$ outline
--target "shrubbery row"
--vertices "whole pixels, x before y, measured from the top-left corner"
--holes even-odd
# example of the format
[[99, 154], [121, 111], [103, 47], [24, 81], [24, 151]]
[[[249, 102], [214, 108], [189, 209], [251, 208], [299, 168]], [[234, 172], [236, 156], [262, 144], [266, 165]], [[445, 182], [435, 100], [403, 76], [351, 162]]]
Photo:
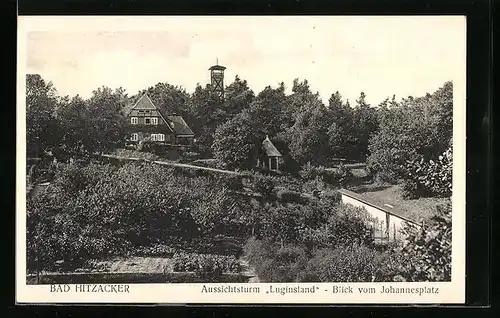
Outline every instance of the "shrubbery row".
[[237, 259], [233, 256], [227, 256], [211, 254], [180, 253], [179, 253], [178, 253], [173, 256], [173, 267], [174, 271], [183, 272], [194, 272], [208, 274], [238, 273], [240, 270], [240, 265]]

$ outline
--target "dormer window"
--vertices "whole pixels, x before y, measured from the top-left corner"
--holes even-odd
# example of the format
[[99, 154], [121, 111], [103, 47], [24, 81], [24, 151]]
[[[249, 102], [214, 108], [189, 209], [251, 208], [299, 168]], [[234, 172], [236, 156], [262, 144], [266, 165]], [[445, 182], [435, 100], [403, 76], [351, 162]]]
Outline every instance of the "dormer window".
[[131, 117], [131, 124], [138, 124], [138, 118], [136, 117]]
[[158, 125], [158, 118], [157, 117], [153, 117], [152, 119], [151, 117], [151, 124], [154, 125]]

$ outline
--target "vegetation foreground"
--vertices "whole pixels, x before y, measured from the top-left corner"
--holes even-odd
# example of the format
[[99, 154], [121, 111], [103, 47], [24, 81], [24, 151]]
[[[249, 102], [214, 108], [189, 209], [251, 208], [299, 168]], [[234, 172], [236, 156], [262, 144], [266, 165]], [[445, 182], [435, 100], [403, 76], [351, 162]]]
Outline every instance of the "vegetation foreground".
[[[144, 163], [130, 163], [115, 165], [94, 162], [85, 165], [77, 163], [57, 165], [53, 181], [48, 188], [28, 200], [28, 270], [32, 273], [39, 271], [111, 270], [113, 259], [125, 259], [138, 256], [171, 259], [153, 271], [195, 272], [213, 278], [226, 273], [240, 273], [241, 265], [239, 259], [243, 258], [251, 264], [262, 281], [282, 282], [291, 281], [384, 281], [397, 279], [404, 280], [449, 280], [449, 238], [450, 208], [432, 221], [431, 231], [414, 232], [405, 243], [382, 247], [375, 245], [367, 222], [368, 216], [365, 211], [342, 204], [332, 186], [317, 180], [326, 191], [319, 197], [299, 195], [295, 180], [288, 177], [272, 177], [256, 173], [252, 179], [183, 169], [168, 168]], [[301, 192], [309, 192], [313, 182], [305, 182]]]
[[[30, 190], [43, 180], [34, 174], [28, 182], [27, 223], [27, 273], [90, 271], [127, 271], [126, 263], [140, 271], [151, 271], [163, 277], [169, 273], [191, 273], [200, 281], [214, 282], [230, 274], [242, 273], [244, 264], [250, 264], [262, 282], [318, 281], [326, 282], [375, 281], [449, 281], [451, 273], [451, 209], [450, 205], [452, 170], [452, 83], [448, 82], [431, 94], [419, 98], [387, 99], [376, 106], [369, 105], [363, 92], [353, 106], [336, 91], [325, 106], [305, 81], [294, 81], [291, 94], [286, 95], [283, 82], [276, 88], [267, 87], [257, 95], [238, 77], [227, 87], [224, 102], [214, 100], [208, 88], [197, 87], [192, 94], [164, 82], [129, 97], [123, 89], [99, 88], [87, 99], [57, 96], [55, 89], [38, 75], [27, 75], [27, 157], [39, 157], [51, 184], [39, 192]], [[181, 114], [193, 128], [197, 142], [177, 161], [248, 173], [243, 176], [157, 165], [139, 161], [132, 163], [103, 161], [102, 153], [127, 154], [131, 150], [116, 150], [124, 146], [124, 107], [145, 92], [164, 112]], [[343, 187], [363, 189], [367, 196], [381, 194], [369, 189], [382, 184], [390, 185], [385, 195], [427, 221], [422, 229], [406, 228], [405, 240], [382, 246], [374, 243], [366, 211], [342, 204], [337, 189]], [[283, 156], [282, 173], [270, 173], [255, 169], [255, 147], [267, 134]], [[344, 165], [333, 166], [337, 157], [367, 166], [358, 176]], [[162, 155], [141, 152], [139, 158], [160, 159]], [[398, 188], [403, 199], [396, 198], [391, 190]], [[421, 204], [430, 206], [425, 213], [420, 213]]]

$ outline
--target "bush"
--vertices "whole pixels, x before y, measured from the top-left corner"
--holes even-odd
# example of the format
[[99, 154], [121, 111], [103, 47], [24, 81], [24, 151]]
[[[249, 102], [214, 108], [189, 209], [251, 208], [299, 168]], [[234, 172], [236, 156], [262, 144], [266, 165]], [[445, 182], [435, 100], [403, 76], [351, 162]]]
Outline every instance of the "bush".
[[217, 182], [219, 182], [225, 187], [231, 190], [239, 191], [243, 189], [243, 186], [242, 177], [237, 175], [222, 174], [218, 174], [216, 178]]
[[195, 202], [192, 202], [192, 207], [190, 213], [193, 219], [201, 233], [206, 235], [221, 234], [224, 233], [220, 233], [224, 225], [229, 225], [237, 221], [238, 203], [230, 194], [229, 190], [225, 188], [219, 189], [207, 189], [200, 193]]
[[173, 267], [174, 271], [183, 272], [195, 272], [201, 274], [211, 274], [220, 275], [224, 273], [238, 273], [240, 270], [240, 265], [237, 259], [233, 256], [227, 256], [211, 254], [180, 253], [176, 253], [173, 258]]
[[[243, 248], [243, 254], [245, 259], [251, 264], [263, 264], [275, 251], [270, 247], [274, 246], [271, 241], [265, 238], [261, 240], [254, 237], [250, 237], [247, 241]], [[268, 246], [270, 248], [264, 248]]]
[[343, 165], [341, 165], [337, 168], [335, 168], [331, 170], [325, 171], [322, 174], [323, 180], [328, 183], [334, 185], [343, 187], [353, 180], [353, 176], [350, 170]]
[[382, 281], [393, 281], [401, 271], [401, 265], [396, 254], [376, 250], [367, 246], [355, 244], [341, 245], [331, 248], [309, 249], [301, 246], [290, 244], [280, 247], [267, 239], [261, 241], [251, 237], [245, 246], [245, 257], [255, 269], [260, 280], [267, 282], [359, 282]]
[[131, 150], [125, 149], [117, 149], [111, 153], [114, 155], [122, 157], [133, 158], [137, 158], [151, 160], [160, 160], [159, 156], [155, 154], [142, 151]]
[[169, 257], [173, 255], [177, 252], [177, 249], [165, 244], [153, 244], [155, 245], [146, 246], [142, 246], [135, 249], [134, 254], [134, 255], [138, 256], [149, 257]]
[[282, 202], [289, 203], [294, 203], [301, 204], [306, 202], [306, 201], [299, 192], [291, 191], [284, 189], [277, 191], [277, 196]]
[[406, 181], [405, 194], [410, 197], [433, 196], [450, 197], [452, 192], [452, 170], [453, 166], [452, 159], [452, 151], [450, 147], [435, 161], [431, 160], [425, 162], [424, 159], [408, 161], [404, 169], [406, 176]]
[[261, 194], [265, 196], [272, 194], [275, 187], [275, 183], [273, 181], [270, 177], [260, 176], [256, 176], [254, 179], [253, 186], [253, 190], [256, 192]]
[[401, 196], [405, 199], [410, 199], [408, 200], [416, 199], [427, 196], [427, 191], [417, 182], [413, 180], [409, 179], [402, 181], [401, 194]]
[[338, 167], [327, 170], [324, 166], [318, 166], [304, 165], [301, 171], [299, 172], [301, 177], [305, 180], [314, 180], [319, 178], [322, 181], [335, 186], [344, 186], [348, 184], [353, 178], [351, 171], [343, 165], [341, 165]]
[[309, 164], [307, 164], [303, 166], [299, 172], [299, 174], [303, 180], [313, 180], [317, 178], [323, 174], [324, 172], [324, 167], [321, 166], [317, 167], [313, 166]]
[[385, 252], [380, 252], [363, 245], [354, 244], [350, 245], [343, 245], [330, 249], [319, 249], [313, 252], [313, 256], [299, 275], [298, 281], [305, 282], [352, 282], [393, 281], [395, 276], [399, 274], [399, 264], [395, 256]]
[[451, 275], [452, 221], [451, 207], [451, 203], [442, 207], [439, 207], [436, 213], [431, 220], [431, 223], [419, 230], [414, 228], [408, 228], [406, 231], [407, 237], [401, 249], [396, 250], [399, 255], [404, 255], [405, 260], [404, 263], [406, 265], [404, 273], [408, 281], [451, 281]]
[[340, 203], [342, 198], [342, 194], [337, 190], [327, 190], [322, 192], [322, 198], [330, 201], [334, 203]]
[[305, 249], [291, 245], [284, 246], [280, 248], [275, 247], [275, 245], [268, 241], [260, 241], [253, 238], [247, 242], [244, 249], [245, 251], [245, 256], [249, 263], [253, 265], [260, 280], [267, 282], [289, 282], [296, 281], [297, 277], [307, 262], [307, 255]]
[[322, 191], [326, 189], [327, 185], [320, 177], [316, 177], [315, 179], [304, 182], [302, 186], [302, 191], [308, 193], [313, 193], [317, 191]]
[[346, 205], [338, 204], [331, 210], [331, 214], [327, 220], [323, 222], [318, 222], [318, 226], [314, 226], [303, 228], [300, 236], [303, 243], [312, 248], [327, 247], [332, 247], [355, 243], [357, 244], [371, 246], [373, 242], [373, 237], [370, 226], [371, 218], [364, 210]]
[[183, 161], [189, 162], [195, 160], [196, 160], [200, 158], [200, 154], [196, 152], [191, 152], [187, 151], [183, 153], [182, 152], [181, 159]]

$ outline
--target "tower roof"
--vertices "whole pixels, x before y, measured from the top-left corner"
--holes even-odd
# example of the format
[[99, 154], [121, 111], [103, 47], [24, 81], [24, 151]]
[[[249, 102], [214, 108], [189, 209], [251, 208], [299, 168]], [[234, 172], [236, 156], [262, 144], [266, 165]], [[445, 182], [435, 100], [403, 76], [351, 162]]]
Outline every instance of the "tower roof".
[[222, 71], [226, 69], [226, 67], [219, 65], [215, 65], [213, 66], [212, 66], [208, 69], [211, 70], [218, 70]]

